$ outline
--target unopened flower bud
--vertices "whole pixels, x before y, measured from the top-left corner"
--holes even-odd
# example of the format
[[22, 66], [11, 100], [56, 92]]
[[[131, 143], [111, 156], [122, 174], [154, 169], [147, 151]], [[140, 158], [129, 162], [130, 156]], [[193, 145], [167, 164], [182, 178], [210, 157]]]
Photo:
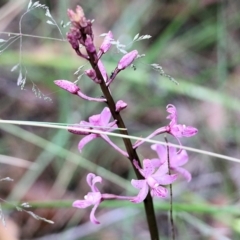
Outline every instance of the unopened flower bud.
[[72, 10], [68, 9], [67, 13], [68, 13], [69, 18], [72, 24], [76, 26], [86, 27], [87, 25], [87, 21], [85, 17], [83, 9], [79, 6], [77, 6], [75, 12]]
[[117, 100], [116, 107], [115, 111], [118, 112], [119, 112], [127, 107], [127, 103], [123, 102], [125, 101], [119, 100], [118, 102]]
[[130, 52], [123, 56], [121, 60], [119, 61], [117, 69], [118, 68], [120, 70], [122, 70], [126, 68], [131, 65], [134, 60], [135, 60], [138, 55], [138, 51], [136, 50], [134, 50]]
[[72, 46], [73, 49], [78, 49], [79, 47], [79, 40], [81, 39], [81, 35], [78, 29], [72, 27], [69, 32], [68, 34], [67, 32], [67, 38], [69, 42]]
[[102, 53], [106, 53], [110, 48], [111, 46], [111, 42], [113, 39], [113, 35], [111, 31], [109, 31], [107, 35], [106, 35], [100, 48], [100, 51], [101, 49]]
[[93, 80], [95, 80], [96, 76], [96, 72], [92, 69], [89, 69], [85, 71], [86, 75]]
[[93, 69], [89, 69], [85, 71], [85, 74], [91, 79], [95, 82], [98, 83], [99, 83], [101, 82], [97, 79], [96, 74], [96, 73]]
[[77, 85], [67, 80], [55, 80], [54, 83], [61, 88], [73, 94], [77, 94], [77, 93], [80, 89]]
[[96, 50], [92, 40], [90, 36], [87, 36], [86, 40], [85, 41], [85, 46], [87, 51], [91, 53], [95, 52]]
[[80, 124], [75, 124], [68, 126], [68, 131], [74, 134], [81, 135], [86, 135], [91, 134], [86, 130], [88, 129], [84, 130], [84, 128], [86, 128], [85, 126], [81, 126], [81, 121]]
[[98, 64], [98, 67], [102, 75], [105, 82], [108, 80], [108, 76], [105, 68], [101, 60], [99, 60], [97, 66]]

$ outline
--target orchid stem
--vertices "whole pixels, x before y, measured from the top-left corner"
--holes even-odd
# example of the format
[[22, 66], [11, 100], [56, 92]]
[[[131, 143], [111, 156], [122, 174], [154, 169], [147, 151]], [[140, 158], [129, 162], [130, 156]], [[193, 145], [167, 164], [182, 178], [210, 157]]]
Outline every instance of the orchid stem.
[[[106, 84], [99, 68], [95, 59], [97, 59], [96, 53], [92, 53], [88, 51], [87, 52], [89, 57], [89, 61], [92, 67], [96, 72], [96, 74], [97, 78], [101, 80], [100, 86], [105, 98], [106, 98], [107, 102], [107, 104], [110, 110], [113, 117], [117, 122], [118, 127], [126, 130], [119, 130], [121, 134], [128, 135], [129, 135], [123, 120], [119, 112], [116, 112], [115, 109], [116, 108], [115, 103], [107, 85]], [[145, 211], [147, 218], [151, 240], [160, 240], [154, 209], [153, 202], [151, 195], [149, 193], [144, 201], [144, 205]], [[135, 149], [134, 149], [130, 139], [124, 138], [123, 137], [124, 144], [126, 148], [128, 155], [128, 157], [131, 162], [136, 175], [138, 179], [143, 179], [143, 178], [139, 172], [134, 166], [133, 161], [135, 159], [141, 167], [141, 164], [139, 158]]]

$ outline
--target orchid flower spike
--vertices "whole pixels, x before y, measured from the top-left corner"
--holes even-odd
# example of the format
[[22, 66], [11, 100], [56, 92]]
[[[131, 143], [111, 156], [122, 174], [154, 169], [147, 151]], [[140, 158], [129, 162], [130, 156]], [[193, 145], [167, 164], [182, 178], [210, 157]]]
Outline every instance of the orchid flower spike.
[[[182, 167], [184, 165], [188, 162], [188, 155], [186, 151], [186, 150], [181, 149], [179, 152], [175, 147], [169, 146], [169, 154], [170, 170], [176, 173], [180, 173], [188, 182], [191, 181], [191, 173]], [[167, 147], [159, 144], [155, 144], [150, 147], [157, 153], [158, 157], [159, 158], [153, 159], [151, 160], [155, 162], [155, 165], [160, 166], [164, 164], [168, 166], [168, 156]]]
[[138, 169], [140, 173], [145, 179], [143, 180], [132, 180], [131, 183], [135, 188], [140, 189], [138, 195], [131, 200], [134, 203], [139, 203], [143, 201], [146, 197], [150, 189], [150, 191], [151, 197], [164, 198], [167, 196], [167, 189], [161, 185], [167, 185], [172, 183], [176, 180], [177, 176], [176, 174], [170, 175], [168, 175], [168, 166], [166, 165], [156, 166], [160, 163], [149, 159], [144, 159], [143, 162], [143, 169], [141, 169], [136, 160], [134, 160], [134, 164], [137, 169]]
[[[123, 155], [127, 157], [128, 157], [128, 155], [125, 151], [121, 150], [118, 146], [114, 144], [106, 134], [102, 133], [92, 133], [88, 131], [94, 129], [98, 131], [105, 132], [109, 132], [114, 130], [117, 128], [116, 123], [116, 121], [109, 122], [111, 118], [111, 113], [109, 108], [105, 107], [101, 113], [93, 116], [89, 117], [89, 122], [83, 121], [82, 121], [77, 125], [70, 126], [68, 130], [69, 132], [80, 135], [87, 135], [79, 142], [78, 147], [79, 151], [81, 152], [84, 146], [91, 141], [98, 137], [100, 137], [103, 139], [115, 149]], [[77, 128], [77, 127], [80, 127], [79, 132]]]
[[92, 223], [99, 224], [100, 222], [96, 219], [95, 214], [95, 212], [100, 203], [103, 201], [102, 196], [102, 195], [99, 190], [95, 185], [95, 184], [99, 182], [100, 183], [102, 182], [102, 178], [99, 176], [94, 175], [96, 174], [90, 173], [89, 173], [86, 178], [87, 182], [91, 189], [91, 192], [90, 192], [86, 195], [84, 197], [85, 200], [77, 200], [73, 202], [72, 206], [78, 208], [86, 208], [92, 205], [93, 205], [93, 207], [90, 214], [90, 220]]

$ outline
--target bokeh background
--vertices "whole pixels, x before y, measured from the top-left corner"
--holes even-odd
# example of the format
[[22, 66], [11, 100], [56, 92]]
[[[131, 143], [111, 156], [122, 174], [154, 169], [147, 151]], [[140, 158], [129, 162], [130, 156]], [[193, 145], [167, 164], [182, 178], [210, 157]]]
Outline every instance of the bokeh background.
[[[29, 0], [9, 1], [0, 0], [0, 38], [9, 41], [0, 43], [0, 119], [70, 124], [85, 120], [90, 116], [101, 112], [104, 105], [81, 100], [56, 87], [52, 82], [57, 79], [67, 79], [74, 82], [78, 77], [73, 73], [85, 63], [74, 52], [65, 40], [67, 29], [61, 22], [68, 23], [66, 9], [73, 8], [80, 3], [89, 19], [94, 19], [95, 43], [100, 46], [102, 39], [99, 35], [111, 29], [116, 40], [127, 45], [127, 50], [138, 49], [139, 53], [147, 55], [136, 62], [136, 71], [130, 68], [119, 75], [112, 85], [111, 90], [115, 100], [122, 99], [128, 103], [128, 107], [122, 114], [129, 131], [133, 136], [146, 136], [156, 129], [168, 123], [165, 107], [170, 103], [174, 104], [178, 110], [179, 122], [196, 127], [200, 130], [195, 137], [182, 140], [183, 145], [221, 154], [240, 159], [239, 141], [240, 101], [239, 97], [240, 83], [239, 79], [240, 73], [240, 2], [232, 0], [191, 0], [154, 1], [150, 0], [108, 0], [68, 1], [60, 0], [38, 1], [49, 7], [51, 13], [62, 33], [62, 37], [55, 25], [48, 24], [44, 9], [38, 8], [26, 13]], [[105, 178], [101, 187], [102, 191], [118, 194], [136, 194], [129, 181], [135, 177], [129, 162], [113, 150], [99, 138], [87, 145], [82, 153], [78, 152], [77, 145], [81, 137], [63, 130], [49, 129], [37, 127], [0, 124], [0, 178], [11, 177], [14, 181], [0, 181], [0, 191], [2, 211], [0, 216], [5, 217], [7, 227], [0, 230], [0, 239], [114, 239], [149, 239], [143, 206], [119, 202], [102, 203], [97, 211], [97, 216], [102, 223], [98, 227], [88, 222], [90, 209], [71, 209], [72, 200], [82, 199], [89, 190], [85, 180], [87, 172], [93, 172]], [[229, 161], [189, 151], [189, 162], [185, 167], [192, 173], [193, 179], [189, 184], [182, 178], [173, 186], [174, 216], [177, 239], [181, 240], [214, 239], [240, 239], [239, 187], [240, 189], [239, 163]], [[170, 239], [168, 217], [169, 199], [155, 201], [158, 224], [162, 239]], [[122, 55], [114, 48], [102, 59], [110, 75]], [[85, 93], [91, 96], [101, 96], [100, 91], [94, 83], [83, 76], [79, 81], [79, 85]], [[19, 206], [25, 202], [29, 202], [36, 208], [30, 208], [34, 213], [55, 222], [53, 225], [35, 219], [26, 212], [17, 210], [14, 206]], [[158, 63], [163, 67], [164, 71], [176, 80], [179, 86], [149, 67], [151, 63]], [[155, 157], [155, 153], [151, 151], [149, 143], [145, 143], [138, 151], [142, 159]], [[23, 90], [17, 85], [20, 68], [10, 71], [21, 62], [23, 77], [27, 74], [26, 84]], [[152, 35], [151, 39], [129, 44], [137, 33]], [[113, 138], [114, 142], [123, 147], [121, 139]], [[20, 26], [23, 34], [21, 43], [18, 35]], [[159, 135], [155, 140], [164, 140]], [[169, 141], [176, 143], [170, 136]]]

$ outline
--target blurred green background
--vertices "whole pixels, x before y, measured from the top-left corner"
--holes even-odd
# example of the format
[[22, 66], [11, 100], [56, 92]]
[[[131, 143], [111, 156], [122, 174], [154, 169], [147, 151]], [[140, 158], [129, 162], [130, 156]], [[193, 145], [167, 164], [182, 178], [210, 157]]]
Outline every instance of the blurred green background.
[[[74, 74], [78, 67], [85, 64], [83, 60], [77, 57], [65, 39], [68, 28], [60, 24], [68, 22], [66, 10], [81, 4], [88, 18], [94, 19], [95, 45], [100, 46], [102, 39], [99, 35], [111, 30], [116, 40], [127, 45], [127, 50], [138, 49], [139, 53], [147, 55], [135, 62], [136, 71], [130, 68], [119, 74], [111, 86], [111, 90], [115, 101], [122, 99], [128, 103], [128, 108], [121, 113], [131, 135], [138, 136], [146, 136], [156, 129], [168, 123], [165, 107], [170, 103], [177, 107], [179, 122], [199, 128], [199, 134], [190, 139], [183, 139], [183, 145], [240, 158], [239, 139], [240, 101], [239, 97], [240, 53], [240, 2], [232, 0], [167, 1], [121, 0], [55, 1], [39, 1], [49, 7], [52, 16], [61, 29], [62, 37], [56, 26], [45, 23], [49, 19], [41, 7], [27, 12], [28, 1], [18, 0], [16, 1], [0, 1], [0, 38], [9, 42], [0, 42], [0, 119], [65, 123], [70, 124], [85, 120], [90, 116], [101, 112], [104, 105], [81, 100], [56, 87], [52, 82], [57, 79], [67, 79], [74, 82], [78, 77]], [[134, 194], [138, 193], [130, 186], [129, 180], [135, 177], [128, 160], [119, 155], [100, 139], [95, 140], [85, 147], [82, 153], [78, 152], [77, 145], [81, 137], [63, 130], [47, 129], [29, 126], [20, 127], [0, 124], [0, 131], [0, 176], [14, 178], [13, 182], [1, 181], [0, 194], [1, 198], [10, 201], [30, 202], [35, 201], [42, 202], [60, 200], [64, 201], [69, 200], [66, 205], [59, 203], [53, 208], [38, 208], [33, 211], [43, 217], [55, 221], [54, 226], [38, 221], [24, 212], [2, 210], [8, 222], [13, 222], [13, 228], [17, 229], [19, 239], [149, 239], [144, 211], [141, 205], [117, 202], [105, 203], [96, 211], [102, 225], [96, 226], [88, 222], [90, 209], [74, 209], [70, 208], [72, 200], [81, 199], [89, 190], [85, 180], [86, 174], [90, 171], [100, 175], [105, 178], [101, 191], [119, 194]], [[188, 184], [182, 178], [173, 186], [175, 210], [174, 215], [177, 239], [191, 240], [204, 239], [240, 239], [239, 186], [240, 188], [239, 164], [191, 152], [186, 167], [193, 175], [192, 181]], [[167, 208], [169, 199], [155, 201], [161, 239], [170, 239]], [[111, 51], [102, 59], [110, 75], [122, 55], [113, 46]], [[93, 82], [83, 76], [79, 81], [79, 85], [86, 94], [97, 97], [101, 96], [101, 92]], [[19, 68], [11, 72], [11, 68], [20, 62], [27, 79], [23, 91], [17, 84]], [[151, 63], [158, 63], [163, 67], [164, 71], [176, 80], [179, 86], [149, 67]], [[156, 157], [150, 149], [150, 144], [145, 143], [138, 151], [142, 159]], [[141, 35], [150, 34], [152, 38], [128, 45], [137, 33]], [[21, 20], [22, 46], [17, 35], [7, 33], [19, 33], [19, 24]], [[113, 141], [123, 147], [122, 140], [114, 137]], [[164, 140], [159, 135], [155, 140]], [[15, 158], [10, 162], [8, 155]], [[168, 140], [177, 143], [170, 136]], [[14, 231], [7, 231], [11, 236]], [[206, 207], [200, 208], [203, 203]], [[0, 234], [5, 231], [0, 229]]]

